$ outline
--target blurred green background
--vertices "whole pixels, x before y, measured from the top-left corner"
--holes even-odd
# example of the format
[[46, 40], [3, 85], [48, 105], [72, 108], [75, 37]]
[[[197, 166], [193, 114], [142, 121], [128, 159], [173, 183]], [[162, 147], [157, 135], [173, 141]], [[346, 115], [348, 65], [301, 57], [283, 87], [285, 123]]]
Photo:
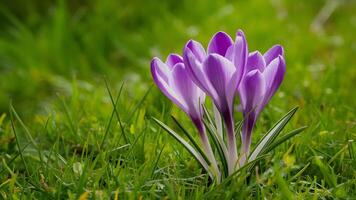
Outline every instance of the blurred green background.
[[190, 1], [142, 1], [138, 0], [126, 1], [103, 0], [99, 1], [66, 1], [17, 0], [13, 1], [2, 1], [0, 5], [0, 92], [0, 112], [7, 111], [10, 98], [24, 112], [37, 111], [59, 91], [65, 89], [65, 82], [76, 79], [85, 81], [96, 86], [105, 75], [113, 82], [125, 80], [130, 87], [143, 87], [151, 82], [149, 70], [150, 59], [154, 56], [165, 58], [170, 51], [179, 53], [187, 40], [193, 38], [206, 45], [213, 34], [219, 30], [226, 31], [233, 36], [239, 27], [245, 31], [250, 50], [264, 51], [277, 42], [285, 47], [288, 72], [282, 89], [286, 96], [305, 102], [316, 102], [329, 108], [329, 104], [338, 106], [337, 111], [344, 107], [355, 111], [356, 98], [354, 90], [356, 78], [355, 60], [353, 56], [356, 51], [355, 35], [356, 26], [355, 1], [327, 1], [323, 0], [299, 1], [270, 0], [266, 1], [208, 1], [204, 0]]
[[[162, 145], [167, 143], [161, 165], [179, 162], [186, 164], [187, 154], [181, 158], [172, 154], [178, 147], [180, 152], [185, 152], [166, 134], [156, 135], [157, 127], [150, 124], [149, 116], [159, 116], [170, 124], [169, 116], [170, 111], [192, 129], [191, 125], [185, 116], [165, 98], [154, 85], [144, 102], [139, 101], [153, 84], [149, 69], [150, 60], [154, 55], [163, 59], [171, 52], [180, 53], [186, 41], [192, 38], [201, 42], [206, 46], [214, 32], [224, 31], [233, 36], [239, 27], [245, 32], [250, 51], [257, 50], [263, 52], [278, 42], [285, 47], [287, 73], [283, 84], [261, 116], [256, 130], [254, 141], [290, 108], [299, 106], [300, 110], [289, 127], [310, 126], [303, 136], [293, 140], [293, 156], [289, 157], [289, 146], [285, 144], [275, 157], [292, 162], [286, 173], [295, 173], [291, 168], [300, 169], [319, 155], [329, 159], [328, 170], [317, 161], [309, 167], [302, 180], [321, 183], [320, 190], [332, 188], [325, 193], [315, 190], [322, 197], [337, 197], [344, 198], [355, 193], [356, 164], [355, 145], [351, 144], [356, 138], [356, 37], [356, 3], [352, 0], [269, 0], [235, 1], [197, 0], [193, 1], [157, 0], [70, 0], [47, 1], [39, 0], [1, 0], [0, 6], [0, 114], [8, 114], [10, 101], [29, 127], [34, 131], [33, 136], [45, 153], [52, 148], [68, 162], [83, 162], [93, 164], [85, 158], [81, 158], [74, 153], [77, 147], [89, 147], [100, 152], [97, 138], [103, 137], [108, 118], [112, 110], [104, 79], [108, 80], [113, 92], [117, 94], [122, 83], [125, 83], [118, 110], [123, 116], [125, 129], [138, 144], [126, 158], [131, 167], [126, 175], [127, 182], [143, 178], [142, 182], [137, 181], [137, 190], [141, 192], [141, 184], [148, 181], [139, 175], [145, 166], [152, 166]], [[0, 133], [1, 155], [8, 163], [17, 151], [8, 117], [0, 116]], [[68, 164], [68, 171], [61, 171], [64, 167], [55, 165], [45, 176], [49, 185], [60, 188], [52, 193], [59, 196], [68, 194], [60, 192], [63, 184], [55, 178], [62, 176], [69, 181], [74, 176]], [[118, 128], [113, 125], [113, 132], [109, 134], [105, 152], [117, 147], [122, 142]], [[114, 176], [108, 176], [104, 185], [97, 173], [98, 181], [88, 187], [93, 189], [116, 188]], [[195, 176], [195, 171], [179, 168], [161, 176]], [[28, 150], [29, 169], [37, 173], [40, 164], [32, 151]], [[19, 171], [19, 177], [24, 174], [21, 160], [16, 159], [12, 167]], [[82, 182], [75, 179], [77, 188], [67, 187], [78, 194], [83, 192]], [[288, 186], [301, 193], [305, 190], [288, 182]], [[114, 162], [100, 162], [105, 172], [107, 164], [111, 166]], [[42, 175], [40, 170], [35, 176], [41, 185]], [[273, 197], [275, 187], [266, 185]], [[187, 195], [183, 188], [178, 194]], [[139, 133], [146, 135], [141, 140]], [[205, 190], [196, 190], [203, 195]], [[336, 182], [342, 185], [336, 189]], [[11, 176], [5, 174], [2, 179]], [[59, 145], [67, 148], [53, 147]]]

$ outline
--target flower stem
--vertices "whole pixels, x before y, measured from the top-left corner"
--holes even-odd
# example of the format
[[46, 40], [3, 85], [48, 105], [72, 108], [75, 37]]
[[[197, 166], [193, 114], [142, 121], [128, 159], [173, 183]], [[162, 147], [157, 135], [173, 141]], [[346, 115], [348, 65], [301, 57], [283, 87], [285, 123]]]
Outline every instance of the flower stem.
[[235, 170], [236, 165], [237, 161], [237, 153], [236, 140], [234, 130], [234, 120], [232, 114], [229, 113], [224, 115], [224, 119], [227, 131], [228, 147], [229, 154], [228, 163], [229, 174], [232, 174]]
[[249, 115], [244, 119], [241, 136], [242, 140], [242, 144], [240, 152], [241, 156], [240, 162], [240, 166], [242, 166], [247, 162], [250, 151], [251, 139], [252, 132], [255, 121], [253, 116]]
[[198, 121], [196, 121], [195, 124], [198, 129], [200, 135], [200, 139], [203, 146], [203, 149], [207, 157], [211, 163], [214, 170], [216, 174], [214, 174], [217, 178], [217, 180], [215, 180], [219, 183], [220, 182], [221, 174], [219, 169], [213, 152], [208, 138], [207, 136], [205, 127], [202, 121], [200, 120]]
[[220, 113], [218, 109], [213, 102], [213, 106], [214, 114], [215, 121], [217, 132], [222, 139], [223, 137], [223, 128], [222, 121]]

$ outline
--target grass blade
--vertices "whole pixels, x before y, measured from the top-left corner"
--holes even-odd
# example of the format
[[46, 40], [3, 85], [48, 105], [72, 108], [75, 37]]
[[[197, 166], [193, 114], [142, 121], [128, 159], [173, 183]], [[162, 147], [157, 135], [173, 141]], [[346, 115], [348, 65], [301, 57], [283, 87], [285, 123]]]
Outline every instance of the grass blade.
[[208, 197], [216, 190], [222, 188], [227, 187], [227, 186], [232, 179], [234, 178], [244, 170], [247, 169], [249, 172], [251, 168], [249, 168], [250, 166], [255, 164], [257, 162], [267, 157], [267, 155], [263, 155], [256, 158], [256, 159], [252, 161], [247, 163], [240, 168], [238, 169], [233, 173], [225, 179], [218, 185], [216, 185], [216, 187], [209, 191], [203, 196]]
[[266, 148], [271, 144], [283, 129], [285, 126], [290, 120], [295, 113], [297, 111], [298, 107], [296, 107], [291, 110], [276, 123], [265, 135], [257, 144], [256, 146], [250, 155], [249, 160], [249, 162], [253, 160], [261, 154], [264, 150]]
[[269, 152], [281, 144], [293, 137], [297, 135], [303, 131], [308, 127], [306, 126], [302, 126], [304, 127], [301, 127], [292, 131], [291, 131], [280, 138], [274, 142], [262, 151], [261, 154], [267, 153]]
[[297, 173], [291, 178], [287, 181], [290, 182], [295, 179], [299, 177], [299, 175], [300, 177], [302, 173], [309, 167], [311, 163], [310, 162], [308, 163]]
[[185, 147], [188, 152], [197, 160], [208, 173], [211, 178], [213, 179], [213, 175], [207, 162], [200, 153], [195, 150], [190, 144], [174, 131], [171, 129], [169, 127], [159, 120], [153, 117], [151, 118], [161, 127], [165, 130], [172, 136], [180, 143]]
[[183, 132], [188, 138], [189, 140], [193, 145], [199, 152], [207, 162], [209, 166], [211, 164], [209, 160], [202, 149], [201, 148], [195, 141], [194, 139], [186, 130], [178, 121], [175, 117], [171, 116], [173, 120]]
[[219, 111], [213, 102], [213, 106], [214, 116], [217, 132], [222, 139], [223, 136], [223, 124], [221, 116]]
[[153, 85], [151, 85], [140, 100], [135, 106], [130, 113], [128, 119], [127, 118], [127, 123], [130, 123], [134, 115], [137, 110], [142, 104], [145, 100], [153, 87]]
[[10, 108], [10, 115], [11, 127], [15, 136], [17, 148], [18, 148], [21, 159], [24, 165], [26, 171], [28, 175], [30, 175], [27, 165], [27, 164], [24, 158], [21, 146], [20, 145], [19, 139], [17, 134], [16, 129], [14, 124], [13, 113]]
[[228, 152], [225, 144], [223, 139], [218, 131], [214, 125], [212, 118], [210, 114], [204, 105], [203, 106], [204, 115], [206, 119], [207, 120], [203, 120], [204, 123], [206, 128], [207, 128], [208, 132], [212, 139], [215, 146], [216, 146], [221, 162], [223, 169], [224, 169], [223, 172], [226, 178], [228, 175], [228, 164], [227, 166], [228, 160], [227, 161], [228, 156]]
[[208, 121], [204, 120], [203, 121], [206, 127], [208, 127], [210, 129], [210, 133], [212, 137], [212, 138], [216, 138], [217, 142], [218, 142], [219, 146], [224, 153], [224, 155], [227, 159], [228, 152], [227, 154], [227, 148], [224, 142], [224, 140], [218, 133], [215, 126], [214, 127], [214, 122], [213, 122], [209, 112], [203, 104], [203, 110], [207, 120]]
[[[110, 97], [111, 102], [113, 106], [115, 114], [118, 120], [122, 135], [123, 136], [126, 143], [129, 144], [130, 142], [127, 136], [126, 135], [121, 119], [121, 118], [118, 111], [117, 110], [117, 105], [118, 101], [115, 102], [113, 98], [112, 94], [107, 81], [108, 80], [104, 79], [105, 81], [106, 88]], [[117, 97], [117, 101], [120, 98], [124, 84], [124, 82], [123, 82], [120, 87], [119, 93]]]
[[213, 141], [213, 143], [216, 147], [221, 161], [224, 177], [227, 177], [228, 175], [228, 170], [227, 159], [226, 155], [227, 151], [225, 148], [225, 153], [224, 152], [223, 146], [221, 144], [221, 140], [217, 139], [220, 137], [215, 133], [214, 133], [211, 126], [204, 120], [204, 123], [207, 128], [207, 131], [211, 137]]

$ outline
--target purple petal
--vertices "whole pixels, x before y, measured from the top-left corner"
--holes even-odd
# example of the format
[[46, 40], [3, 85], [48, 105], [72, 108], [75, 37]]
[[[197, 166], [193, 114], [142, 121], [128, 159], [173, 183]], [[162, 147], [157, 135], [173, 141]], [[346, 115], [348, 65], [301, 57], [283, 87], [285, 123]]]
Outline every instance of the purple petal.
[[194, 56], [199, 62], [203, 62], [206, 56], [206, 53], [203, 47], [200, 43], [193, 40], [189, 40], [185, 46], [184, 51], [183, 49], [183, 54], [185, 53], [188, 48], [191, 51]]
[[185, 103], [187, 105], [187, 109], [186, 111], [188, 115], [193, 117], [196, 118], [200, 118], [201, 114], [200, 109], [200, 104], [205, 102], [205, 95], [201, 95], [202, 93], [200, 89], [196, 86], [190, 78], [185, 67], [183, 63], [179, 63], [174, 66], [172, 71], [172, 75], [169, 81], [169, 84], [172, 88], [179, 96]]
[[270, 63], [266, 68], [263, 74], [266, 80], [267, 93], [265, 98], [264, 103], [265, 104], [270, 100], [279, 87], [281, 83], [283, 80], [285, 74], [286, 68], [285, 62], [283, 57], [282, 56], [278, 56], [277, 58], [270, 62]]
[[260, 52], [256, 51], [255, 51], [251, 53], [250, 52], [248, 59], [246, 67], [246, 69], [245, 73], [247, 73], [251, 71], [256, 69], [260, 71], [262, 73], [264, 70], [266, 65], [265, 62], [264, 58]]
[[171, 68], [173, 68], [174, 65], [178, 63], [182, 63], [183, 61], [182, 57], [180, 55], [176, 54], [169, 54], [167, 58], [165, 63]]
[[167, 84], [168, 82], [169, 76], [171, 76], [171, 68], [169, 68], [166, 64], [162, 62], [159, 58], [156, 57], [152, 59], [151, 64], [151, 72], [154, 72], [158, 74], [156, 75], [163, 79]]
[[211, 84], [212, 88], [216, 93], [216, 95], [210, 91], [208, 91], [209, 95], [213, 98], [217, 105], [220, 111], [222, 112], [222, 109], [225, 108], [227, 102], [227, 88], [228, 88], [232, 78], [236, 71], [236, 69], [232, 63], [229, 60], [218, 54], [210, 54], [204, 62], [203, 65], [203, 69], [207, 78]]
[[203, 91], [208, 92], [210, 91], [210, 95], [212, 95], [216, 96], [216, 93], [212, 87], [203, 70], [203, 65], [195, 55], [189, 48], [185, 48], [183, 53], [183, 57], [184, 63], [188, 72], [188, 73], [195, 84], [203, 90]]
[[246, 64], [247, 64], [248, 53], [248, 49], [247, 42], [245, 38], [244, 33], [240, 30], [238, 30], [237, 33], [236, 39], [234, 45], [231, 46], [227, 51], [226, 56], [229, 60], [233, 62], [237, 70], [238, 75], [237, 73], [238, 85], [244, 73]]
[[[253, 70], [253, 71], [247, 73], [240, 85], [239, 90], [241, 104], [243, 108], [244, 115], [248, 114], [252, 112], [258, 113], [260, 110], [265, 94], [265, 81], [264, 77], [261, 72], [257, 70]], [[258, 115], [257, 113], [256, 116]]]
[[208, 48], [208, 54], [216, 53], [222, 56], [225, 56], [227, 50], [233, 43], [233, 41], [229, 35], [224, 32], [217, 32], [212, 38], [209, 43]]
[[275, 45], [269, 49], [264, 55], [264, 58], [267, 66], [272, 60], [273, 60], [279, 56], [279, 55], [284, 56], [284, 51], [282, 46], [280, 45]]
[[154, 80], [154, 81], [160, 90], [172, 101], [185, 111], [187, 111], [187, 106], [181, 97], [173, 90], [169, 84], [169, 79], [170, 81], [172, 74], [171, 76], [170, 71], [167, 70], [168, 66], [159, 59], [158, 58], [154, 58], [151, 63], [151, 73]]

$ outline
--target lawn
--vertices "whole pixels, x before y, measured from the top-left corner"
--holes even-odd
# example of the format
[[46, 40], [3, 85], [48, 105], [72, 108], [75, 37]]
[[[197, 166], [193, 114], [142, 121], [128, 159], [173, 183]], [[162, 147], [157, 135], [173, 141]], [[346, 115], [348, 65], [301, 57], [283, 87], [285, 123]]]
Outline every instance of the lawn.
[[[356, 3], [351, 0], [309, 0], [295, 1], [288, 0], [218, 1], [211, 0], [181, 1], [138, 0], [124, 1], [107, 0], [79, 1], [66, 1], [16, 0], [0, 2], [0, 198], [5, 199], [352, 199], [356, 198], [356, 63], [353, 57], [356, 53]], [[153, 82], [150, 71], [150, 63], [154, 55], [164, 60], [171, 51], [181, 54], [186, 41], [192, 39], [200, 41], [206, 47], [212, 35], [218, 31], [224, 31], [233, 36], [239, 28], [245, 32], [250, 52], [257, 49], [263, 52], [276, 43], [284, 46], [287, 71], [283, 83], [261, 115], [254, 130], [252, 146], [287, 112], [295, 106], [300, 108], [281, 135], [301, 126], [308, 126], [305, 131], [275, 149], [259, 162], [251, 172], [244, 172], [221, 184], [214, 184], [195, 159], [175, 140], [153, 121], [152, 117], [159, 119], [184, 136], [170, 116], [176, 117], [186, 129], [198, 138], [193, 125], [182, 111], [165, 97]], [[242, 115], [236, 111], [235, 118], [240, 121]]]

